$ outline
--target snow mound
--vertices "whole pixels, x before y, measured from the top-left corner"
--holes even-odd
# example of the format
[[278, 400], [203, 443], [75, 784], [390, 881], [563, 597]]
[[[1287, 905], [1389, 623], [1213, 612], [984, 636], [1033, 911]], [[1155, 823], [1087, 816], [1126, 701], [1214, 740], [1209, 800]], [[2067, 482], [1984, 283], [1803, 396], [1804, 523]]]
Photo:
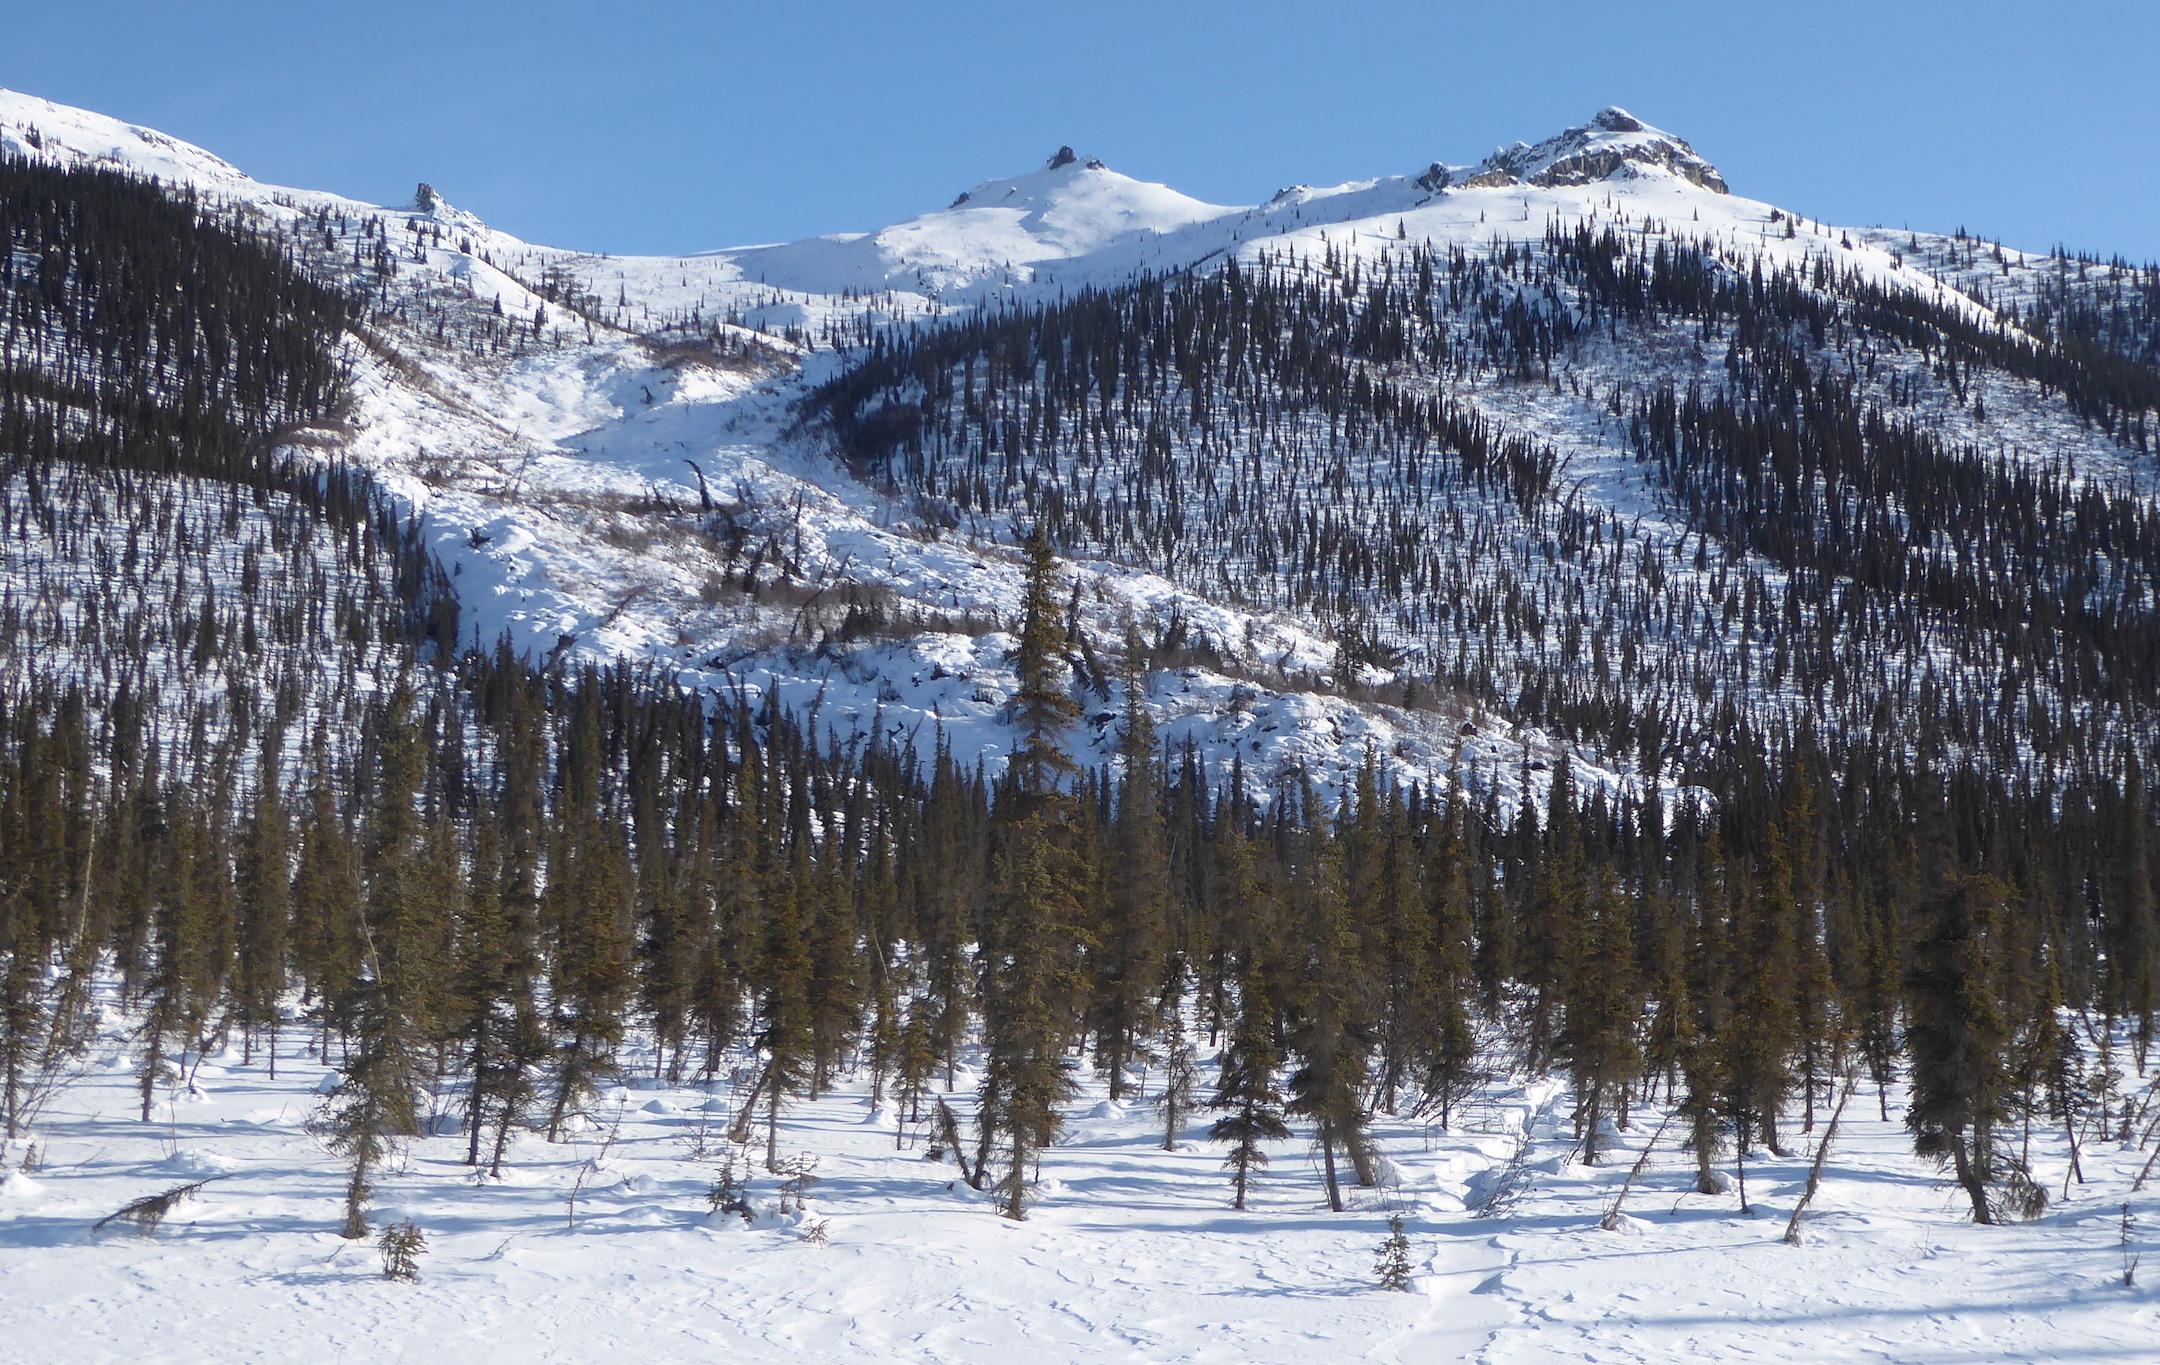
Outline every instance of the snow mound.
[[156, 1169], [170, 1174], [198, 1178], [205, 1178], [229, 1175], [234, 1168], [231, 1162], [216, 1153], [197, 1148], [192, 1148], [177, 1152], [156, 1164]]

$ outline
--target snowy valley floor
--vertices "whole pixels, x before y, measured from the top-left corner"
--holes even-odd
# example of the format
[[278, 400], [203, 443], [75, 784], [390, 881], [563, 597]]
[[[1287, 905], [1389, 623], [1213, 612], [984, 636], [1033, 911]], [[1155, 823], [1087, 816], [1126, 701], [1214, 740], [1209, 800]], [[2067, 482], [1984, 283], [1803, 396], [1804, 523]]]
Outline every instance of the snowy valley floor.
[[[1793, 1135], [1794, 1157], [1749, 1164], [1755, 1216], [1740, 1217], [1735, 1199], [1691, 1194], [1691, 1157], [1661, 1145], [1613, 1233], [1598, 1222], [1659, 1115], [1642, 1113], [1607, 1165], [1570, 1165], [1565, 1092], [1552, 1082], [1491, 1090], [1461, 1112], [1453, 1135], [1407, 1121], [1378, 1126], [1397, 1184], [1330, 1214], [1303, 1142], [1281, 1144], [1248, 1213], [1234, 1213], [1202, 1115], [1178, 1151], [1164, 1153], [1151, 1105], [1111, 1105], [1091, 1082], [1064, 1141], [1045, 1156], [1037, 1205], [1025, 1225], [1004, 1220], [916, 1142], [896, 1152], [892, 1124], [855, 1085], [785, 1115], [780, 1149], [819, 1158], [808, 1211], [777, 1216], [778, 1180], [761, 1174], [751, 1189], [758, 1223], [706, 1210], [717, 1161], [692, 1152], [722, 1146], [729, 1091], [637, 1082], [609, 1091], [574, 1141], [520, 1141], [504, 1182], [475, 1184], [456, 1135], [419, 1139], [380, 1181], [374, 1224], [410, 1217], [429, 1238], [416, 1284], [385, 1281], [375, 1246], [337, 1237], [343, 1172], [306, 1132], [323, 1068], [288, 1055], [275, 1083], [233, 1054], [201, 1065], [194, 1089], [139, 1123], [128, 1058], [111, 1051], [55, 1099], [40, 1128], [41, 1170], [0, 1183], [0, 1361], [728, 1361], [1077, 1362], [1572, 1361], [2153, 1362], [2160, 1356], [2160, 1181], [2129, 1194], [2147, 1154], [2110, 1144], [2084, 1152], [2088, 1180], [2037, 1223], [1989, 1229], [1964, 1222], [1962, 1198], [1879, 1115], [1872, 1090], [1856, 1093], [1799, 1249], [1779, 1242], [1814, 1143]], [[131, 1199], [215, 1175], [150, 1238], [89, 1226]], [[1383, 1293], [1371, 1273], [1390, 1209], [1402, 1210], [1418, 1270], [1414, 1293]], [[2122, 1204], [2129, 1198], [2147, 1263], [2136, 1289], [2122, 1285]], [[2062, 1191], [2062, 1138], [2034, 1136], [2036, 1173]]]

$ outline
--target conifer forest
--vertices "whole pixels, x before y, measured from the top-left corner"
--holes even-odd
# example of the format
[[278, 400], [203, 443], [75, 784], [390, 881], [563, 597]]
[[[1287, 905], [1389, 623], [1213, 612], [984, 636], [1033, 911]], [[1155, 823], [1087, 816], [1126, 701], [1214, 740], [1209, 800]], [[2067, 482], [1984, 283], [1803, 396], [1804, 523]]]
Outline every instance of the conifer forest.
[[[2160, 987], [2160, 270], [2062, 253], [2011, 257], [1982, 239], [1881, 232], [1872, 246], [1954, 288], [1909, 289], [1831, 257], [1844, 230], [1773, 212], [1761, 238], [1824, 247], [1768, 261], [1625, 203], [1504, 238], [1435, 240], [1383, 217], [1379, 245], [1273, 248], [891, 323], [872, 310], [768, 328], [751, 293], [659, 318], [669, 374], [804, 367], [783, 433], [917, 519], [922, 545], [1000, 547], [1013, 595], [940, 618], [804, 567], [803, 505], [758, 504], [688, 458], [695, 490], [608, 503], [612, 524], [703, 556], [700, 609], [790, 624], [758, 645], [842, 670], [928, 631], [998, 637], [1000, 754], [960, 748], [942, 728], [853, 728], [777, 686], [693, 685], [662, 656], [603, 658], [499, 636], [409, 488], [345, 452], [367, 377], [397, 372], [422, 393], [445, 355], [512, 371], [593, 341], [638, 307], [610, 261], [558, 260], [521, 304], [401, 280], [476, 228], [385, 225], [302, 203], [281, 219], [126, 171], [5, 156], [0, 166], [0, 1152], [25, 1170], [100, 1039], [118, 1038], [137, 1121], [152, 1124], [202, 1067], [325, 1070], [305, 1133], [343, 1172], [319, 1228], [383, 1243], [389, 1277], [427, 1280], [423, 1232], [385, 1196], [413, 1143], [443, 1141], [482, 1188], [589, 1126], [622, 1085], [718, 1086], [712, 1209], [737, 1209], [754, 1181], [811, 1183], [790, 1117], [851, 1086], [902, 1150], [1009, 1220], [1029, 1220], [1086, 1095], [1150, 1112], [1163, 1154], [1202, 1144], [1226, 1219], [1272, 1188], [1339, 1214], [1395, 1179], [1379, 1128], [1456, 1132], [1500, 1084], [1551, 1083], [1570, 1161], [1623, 1171], [1654, 1125], [1692, 1190], [1750, 1206], [1750, 1175], [1873, 1109], [1977, 1225], [2040, 1218], [2072, 1185], [2034, 1141], [2151, 1143]], [[1370, 744], [1334, 779], [1172, 726], [1152, 699], [1206, 674], [1264, 695], [1384, 709], [1454, 758], [1411, 774]], [[1197, 613], [1108, 621], [1090, 588], [1105, 563], [1156, 576], [1244, 615], [1308, 622], [1328, 656], [1271, 654]], [[1385, 1287], [1410, 1286], [1403, 1213], [1392, 1205]], [[1544, 738], [1486, 745], [1490, 716]], [[1634, 511], [1594, 494], [1600, 480], [1640, 490]]]

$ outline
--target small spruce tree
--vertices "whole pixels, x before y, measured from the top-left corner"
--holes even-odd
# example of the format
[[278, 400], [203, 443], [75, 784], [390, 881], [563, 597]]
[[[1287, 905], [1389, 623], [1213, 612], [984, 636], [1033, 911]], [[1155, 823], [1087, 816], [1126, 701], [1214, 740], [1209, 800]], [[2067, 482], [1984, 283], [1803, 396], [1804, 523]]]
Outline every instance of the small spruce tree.
[[421, 1230], [410, 1219], [386, 1226], [379, 1237], [378, 1246], [383, 1262], [383, 1278], [408, 1282], [417, 1280], [418, 1258], [426, 1249], [426, 1240]]
[[1409, 1251], [1409, 1242], [1404, 1229], [1402, 1214], [1392, 1214], [1388, 1221], [1389, 1235], [1382, 1245], [1375, 1267], [1380, 1286], [1385, 1290], [1407, 1292], [1411, 1289], [1412, 1268]]

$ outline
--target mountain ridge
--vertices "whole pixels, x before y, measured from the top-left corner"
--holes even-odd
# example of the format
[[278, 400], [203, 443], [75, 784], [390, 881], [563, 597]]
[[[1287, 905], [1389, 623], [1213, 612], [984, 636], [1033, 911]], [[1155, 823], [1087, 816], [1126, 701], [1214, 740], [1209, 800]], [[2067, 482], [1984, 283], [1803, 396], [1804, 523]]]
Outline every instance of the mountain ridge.
[[[294, 245], [311, 268], [372, 300], [344, 447], [422, 518], [480, 639], [503, 632], [533, 658], [652, 659], [697, 688], [755, 687], [868, 733], [944, 734], [995, 765], [1005, 749], [998, 701], [1003, 637], [895, 640], [846, 662], [799, 655], [838, 619], [775, 607], [762, 590], [891, 594], [910, 619], [1009, 623], [1019, 598], [1011, 547], [1030, 517], [954, 511], [903, 487], [870, 487], [798, 404], [879, 344], [980, 314], [1195, 272], [1285, 270], [1339, 282], [1461, 260], [1495, 309], [1512, 309], [1586, 358], [1478, 363], [1438, 381], [1476, 422], [1546, 447], [1556, 489], [1596, 498], [1597, 518], [1657, 526], [1644, 548], [1698, 560], [1704, 533], [1646, 477], [1623, 411], [1657, 382], [1727, 385], [1741, 354], [1668, 328], [1640, 355], [1598, 340], [1583, 321], [1608, 308], [1565, 280], [1506, 282], [1580, 231], [1651, 268], [1660, 252], [1745, 288], [1748, 271], [1794, 277], [1800, 289], [1867, 290], [2020, 336], [2053, 260], [1996, 249], [1993, 278], [1920, 269], [1922, 261], [1970, 257], [1969, 243], [1827, 227], [1735, 194], [1685, 142], [1613, 108], [1535, 145], [1502, 149], [1437, 189], [1410, 175], [1288, 191], [1246, 208], [1207, 205], [1061, 151], [1033, 173], [980, 183], [953, 206], [879, 231], [681, 257], [609, 257], [532, 246], [493, 229], [425, 186], [403, 207], [259, 185], [207, 153], [98, 115], [0, 95], [0, 141], [12, 154], [180, 176]], [[1439, 665], [1383, 620], [1230, 600], [1250, 585], [1232, 572], [1199, 589], [1168, 565], [1074, 545], [1073, 570], [1093, 585], [1079, 624], [1107, 647], [1126, 626], [1203, 643], [1204, 668], [1156, 684], [1153, 699], [1170, 736], [1341, 791], [1368, 752], [1387, 753], [1402, 779], [1442, 786], [1453, 774], [1514, 799], [1533, 799], [1564, 753], [1583, 787], [1641, 791], [1646, 771], [1633, 753], [1563, 738], [1497, 682], [1453, 694], [1437, 712], [1395, 706]], [[2044, 467], [2070, 459], [2088, 481], [2135, 476], [2140, 424], [2102, 433], [2022, 378], [1988, 397], [1983, 419], [1930, 343], [1906, 357], [1885, 397], [1959, 441], [2002, 440], [2005, 458]], [[660, 541], [614, 506], [657, 499], [656, 506], [723, 508], [720, 538], [689, 514]], [[912, 704], [926, 679], [962, 658], [963, 688]], [[1458, 643], [1504, 657], [1532, 648], [1482, 627]], [[1787, 571], [1743, 555], [1733, 563], [1774, 593]], [[1074, 741], [1108, 762], [1107, 734]]]

